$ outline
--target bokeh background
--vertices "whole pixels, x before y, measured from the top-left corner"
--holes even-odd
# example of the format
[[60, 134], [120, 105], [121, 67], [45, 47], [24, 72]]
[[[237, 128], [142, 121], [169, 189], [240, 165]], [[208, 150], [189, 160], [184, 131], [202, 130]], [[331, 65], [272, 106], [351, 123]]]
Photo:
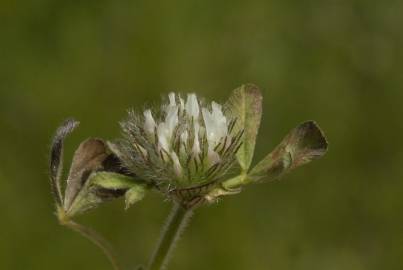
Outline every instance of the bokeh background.
[[[264, 112], [255, 161], [261, 158], [275, 146], [289, 130], [304, 120], [315, 119], [328, 135], [330, 150], [326, 157], [292, 173], [279, 182], [250, 186], [239, 195], [227, 198], [218, 204], [198, 210], [176, 251], [169, 269], [190, 269], [319, 270], [403, 269], [403, 149], [402, 145], [403, 85], [403, 2], [398, 0], [377, 1], [353, 0], [170, 1], [66, 1], [34, 0], [22, 1], [2, 0], [0, 7], [0, 269], [30, 270], [111, 269], [109, 263], [91, 243], [59, 225], [54, 216], [47, 175], [47, 162], [50, 139], [55, 129], [64, 118], [72, 116], [81, 121], [81, 126], [67, 141], [65, 170], [78, 143], [91, 135], [111, 140], [119, 135], [118, 121], [124, 117], [127, 109], [158, 101], [161, 95], [170, 91], [195, 91], [209, 99], [224, 101], [233, 89], [247, 81], [261, 86], [264, 97]], [[107, 204], [79, 218], [80, 222], [95, 228], [114, 243], [126, 268], [131, 269], [147, 260], [169, 208], [159, 195], [152, 194], [126, 212], [121, 200]]]

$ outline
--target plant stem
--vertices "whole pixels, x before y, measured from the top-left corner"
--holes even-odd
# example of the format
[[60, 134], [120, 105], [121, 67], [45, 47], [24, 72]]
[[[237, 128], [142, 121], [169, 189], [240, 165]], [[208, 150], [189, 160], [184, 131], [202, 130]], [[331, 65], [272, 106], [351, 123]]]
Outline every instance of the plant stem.
[[114, 270], [120, 270], [120, 269], [119, 265], [110, 245], [105, 239], [92, 229], [84, 226], [75, 222], [71, 220], [69, 220], [62, 224], [79, 233], [83, 236], [88, 239], [100, 248], [107, 257], [112, 265]]
[[166, 265], [175, 246], [176, 242], [179, 238], [187, 224], [192, 214], [192, 210], [184, 207], [178, 204], [179, 203], [174, 203], [173, 207], [165, 225], [161, 232], [161, 236], [156, 248], [153, 254], [149, 263], [148, 270], [160, 270], [165, 269]]

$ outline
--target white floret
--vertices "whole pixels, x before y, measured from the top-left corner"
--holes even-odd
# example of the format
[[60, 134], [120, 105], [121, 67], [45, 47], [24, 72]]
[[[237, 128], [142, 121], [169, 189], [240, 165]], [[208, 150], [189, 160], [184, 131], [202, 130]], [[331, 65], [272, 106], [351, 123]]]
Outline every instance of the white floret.
[[227, 120], [222, 111], [221, 105], [220, 105], [212, 101], [212, 113], [206, 108], [202, 109], [203, 118], [205, 123], [207, 138], [210, 149], [214, 148], [220, 141], [223, 138], [228, 134]]
[[156, 125], [154, 118], [153, 118], [151, 110], [147, 109], [149, 110], [144, 111], [144, 119], [145, 117], [144, 127], [145, 131], [149, 134], [154, 134], [154, 132]]
[[196, 94], [188, 94], [188, 95], [185, 107], [186, 112], [189, 117], [193, 117], [195, 120], [199, 118], [200, 108], [199, 110], [199, 105]]

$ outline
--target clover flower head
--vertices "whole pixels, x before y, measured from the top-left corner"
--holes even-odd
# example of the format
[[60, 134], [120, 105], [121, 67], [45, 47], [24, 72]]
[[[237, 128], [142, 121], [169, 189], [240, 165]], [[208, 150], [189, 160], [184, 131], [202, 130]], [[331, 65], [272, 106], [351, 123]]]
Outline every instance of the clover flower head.
[[119, 156], [124, 166], [143, 179], [156, 185], [160, 188], [167, 191], [178, 188], [187, 188], [203, 184], [219, 181], [235, 163], [237, 152], [242, 143], [243, 130], [235, 129], [237, 119], [226, 112], [223, 106], [215, 102], [207, 103], [202, 101], [193, 93], [187, 95], [186, 99], [175, 93], [170, 93], [166, 102], [159, 109], [147, 109], [142, 113], [129, 112], [128, 118], [121, 123], [124, 137], [117, 145]]

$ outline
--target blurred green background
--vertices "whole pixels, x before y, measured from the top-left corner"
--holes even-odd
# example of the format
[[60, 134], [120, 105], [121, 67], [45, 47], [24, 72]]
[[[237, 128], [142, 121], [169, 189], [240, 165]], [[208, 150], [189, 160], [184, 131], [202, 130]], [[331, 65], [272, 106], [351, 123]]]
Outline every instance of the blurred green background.
[[[289, 130], [304, 120], [315, 119], [324, 130], [330, 142], [330, 151], [324, 158], [294, 172], [279, 182], [250, 186], [239, 195], [198, 211], [178, 247], [169, 269], [229, 269], [233, 270], [332, 269], [354, 270], [367, 269], [403, 269], [403, 149], [402, 145], [403, 83], [403, 1], [338, 0], [184, 1], [61, 1], [41, 0], [23, 1], [1, 0], [0, 5], [0, 221], [0, 269], [88, 269], [107, 270], [111, 267], [99, 250], [78, 235], [58, 225], [55, 218], [47, 175], [47, 162], [50, 139], [59, 123], [70, 115], [81, 121], [81, 127], [67, 140], [65, 170], [78, 143], [91, 135], [111, 139], [119, 136], [118, 121], [125, 116], [126, 109], [160, 101], [160, 95], [172, 90], [194, 91], [209, 99], [224, 101], [233, 89], [247, 81], [261, 86], [264, 96], [264, 113], [255, 162], [275, 146]], [[169, 208], [159, 195], [152, 194], [126, 212], [121, 200], [107, 204], [81, 217], [79, 221], [100, 231], [116, 246], [127, 270], [147, 260]]]

